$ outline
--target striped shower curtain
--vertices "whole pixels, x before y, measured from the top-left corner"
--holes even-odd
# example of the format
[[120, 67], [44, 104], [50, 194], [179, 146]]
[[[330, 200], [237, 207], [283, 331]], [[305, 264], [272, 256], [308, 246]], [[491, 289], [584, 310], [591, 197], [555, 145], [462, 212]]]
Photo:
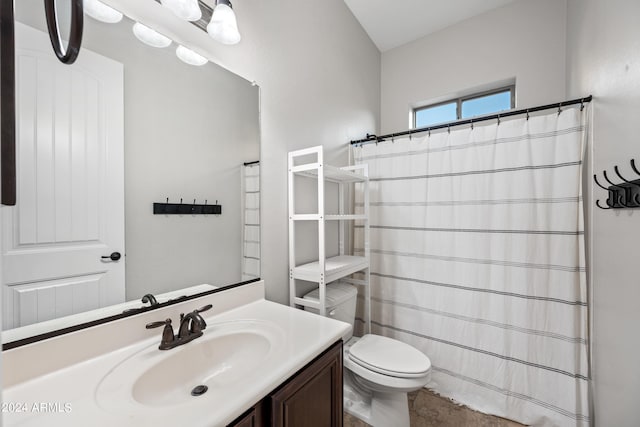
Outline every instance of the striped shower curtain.
[[[435, 133], [424, 137], [391, 141], [352, 148], [355, 162], [369, 164], [371, 209], [372, 332], [405, 341], [426, 353], [433, 364], [432, 381], [427, 387], [480, 411], [513, 419], [525, 424], [545, 426], [587, 426], [589, 422], [588, 389], [588, 311], [581, 176], [585, 137], [585, 110], [570, 108], [541, 116], [507, 120], [497, 123]], [[355, 245], [362, 241], [362, 227], [355, 226]], [[361, 195], [356, 194], [356, 208], [362, 205]]]

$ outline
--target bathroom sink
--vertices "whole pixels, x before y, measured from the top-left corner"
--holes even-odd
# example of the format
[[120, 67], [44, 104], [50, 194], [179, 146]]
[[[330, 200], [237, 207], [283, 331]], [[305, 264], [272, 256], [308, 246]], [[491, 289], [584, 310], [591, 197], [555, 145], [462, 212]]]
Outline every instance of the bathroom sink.
[[141, 350], [123, 361], [106, 375], [96, 389], [96, 399], [98, 404], [105, 409], [118, 410], [134, 406], [139, 408], [164, 409], [177, 405], [194, 404], [221, 398], [239, 387], [250, 387], [250, 380], [267, 361], [274, 358], [284, 341], [284, 332], [276, 325], [268, 322], [255, 320], [241, 320], [210, 324], [201, 337], [185, 345], [169, 350], [162, 351], [157, 348], [159, 340]]

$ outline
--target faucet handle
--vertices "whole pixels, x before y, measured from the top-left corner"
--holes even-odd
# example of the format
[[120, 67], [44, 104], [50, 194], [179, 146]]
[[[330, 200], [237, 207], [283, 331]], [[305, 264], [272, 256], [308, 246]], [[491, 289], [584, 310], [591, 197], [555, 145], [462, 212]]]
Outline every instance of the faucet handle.
[[206, 320], [205, 322], [204, 318], [199, 314], [212, 308], [211, 304], [206, 305], [206, 306], [196, 309], [192, 312], [195, 317], [191, 323], [191, 329], [190, 327], [192, 333], [198, 333], [205, 329], [206, 329], [207, 325]]
[[153, 322], [146, 324], [146, 329], [151, 329], [156, 328], [167, 325], [171, 325], [172, 322], [170, 318], [167, 318], [167, 319], [163, 321], [159, 321]]
[[200, 313], [206, 311], [207, 311], [212, 308], [212, 304], [207, 304], [209, 305], [205, 305], [205, 306], [198, 309], [194, 310], [195, 313]]
[[175, 337], [171, 319], [169, 317], [164, 321], [159, 321], [148, 323], [146, 326], [147, 329], [157, 328], [163, 326], [164, 326], [161, 342], [159, 346], [159, 350], [167, 350], [173, 348], [175, 345]]

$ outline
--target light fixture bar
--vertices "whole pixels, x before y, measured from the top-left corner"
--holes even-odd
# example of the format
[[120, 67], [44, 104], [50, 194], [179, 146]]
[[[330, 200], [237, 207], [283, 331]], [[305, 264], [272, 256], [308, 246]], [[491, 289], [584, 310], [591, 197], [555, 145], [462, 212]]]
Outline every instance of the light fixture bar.
[[[206, 33], [207, 31], [207, 26], [211, 19], [213, 12], [213, 8], [212, 8], [201, 0], [198, 0], [198, 4], [202, 12], [202, 15], [200, 19], [196, 21], [188, 21]], [[161, 0], [154, 0], [158, 3], [161, 4]]]

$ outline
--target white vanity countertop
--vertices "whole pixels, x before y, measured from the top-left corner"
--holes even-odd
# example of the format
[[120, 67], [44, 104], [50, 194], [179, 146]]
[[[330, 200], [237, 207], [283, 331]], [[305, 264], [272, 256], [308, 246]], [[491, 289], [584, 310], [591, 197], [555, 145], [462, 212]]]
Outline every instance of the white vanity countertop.
[[[240, 321], [265, 321], [277, 325], [282, 334], [275, 358], [271, 357], [252, 375], [245, 386], [235, 388], [221, 400], [207, 399], [207, 395], [195, 397], [169, 408], [162, 406], [145, 406], [129, 398], [131, 403], [126, 410], [116, 410], [114, 405], [101, 403], [97, 392], [100, 382], [123, 361], [146, 349], [158, 346], [162, 328], [157, 329], [157, 335], [127, 346], [9, 387], [3, 390], [3, 426], [107, 426], [111, 427], [142, 426], [225, 426], [255, 404], [339, 339], [350, 329], [350, 325], [265, 300], [258, 300], [207, 318], [208, 326], [203, 336], [183, 346], [157, 353], [176, 352], [205, 338], [209, 330], [223, 330], [225, 323]], [[46, 363], [46, 355], [42, 354], [42, 363]], [[153, 357], [162, 357], [153, 352]]]

